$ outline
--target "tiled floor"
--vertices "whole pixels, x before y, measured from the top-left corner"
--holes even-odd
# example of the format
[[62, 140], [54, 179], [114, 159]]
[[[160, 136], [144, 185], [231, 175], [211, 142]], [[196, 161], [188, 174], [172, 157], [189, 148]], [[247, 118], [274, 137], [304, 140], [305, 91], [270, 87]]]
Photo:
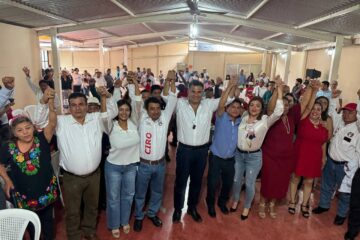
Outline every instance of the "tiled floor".
[[[206, 190], [206, 177], [203, 181], [203, 186], [200, 203], [198, 207], [199, 212], [203, 218], [203, 223], [196, 223], [184, 211], [181, 224], [172, 224], [173, 202], [173, 188], [175, 177], [175, 172], [174, 149], [171, 149], [171, 156], [172, 160], [167, 167], [167, 174], [163, 202], [163, 207], [158, 216], [163, 220], [163, 224], [162, 228], [157, 228], [146, 218], [143, 223], [143, 229], [141, 233], [137, 233], [132, 231], [127, 235], [121, 232], [121, 239], [128, 239], [135, 240], [139, 239], [156, 240], [168, 239], [185, 240], [216, 239], [223, 240], [255, 240], [259, 239], [266, 240], [274, 239], [279, 240], [326, 240], [341, 240], [346, 230], [346, 223], [342, 226], [336, 226], [332, 223], [336, 213], [336, 200], [332, 203], [331, 211], [319, 215], [313, 215], [308, 219], [303, 218], [299, 212], [299, 205], [295, 216], [291, 215], [287, 212], [287, 205], [284, 203], [278, 207], [278, 217], [275, 219], [266, 218], [261, 220], [257, 215], [257, 204], [259, 200], [259, 185], [257, 185], [257, 192], [254, 205], [248, 220], [244, 221], [240, 221], [241, 205], [238, 212], [223, 216], [218, 208], [216, 220], [208, 216], [205, 202]], [[64, 210], [58, 206], [56, 213], [56, 227], [57, 231], [56, 240], [62, 240], [66, 239], [66, 234], [64, 216]], [[111, 233], [107, 229], [105, 212], [101, 211], [99, 215], [99, 220], [97, 234], [102, 240], [113, 239]], [[315, 204], [318, 200], [318, 191], [315, 191]], [[132, 217], [130, 222], [131, 228], [135, 218]]]

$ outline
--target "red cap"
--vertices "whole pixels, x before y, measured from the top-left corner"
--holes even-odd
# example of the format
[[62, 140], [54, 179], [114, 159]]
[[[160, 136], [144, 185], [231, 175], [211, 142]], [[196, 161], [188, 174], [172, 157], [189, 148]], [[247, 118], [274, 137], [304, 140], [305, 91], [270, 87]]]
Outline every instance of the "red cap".
[[354, 111], [357, 109], [357, 104], [355, 103], [349, 103], [345, 105], [341, 110], [345, 110]]

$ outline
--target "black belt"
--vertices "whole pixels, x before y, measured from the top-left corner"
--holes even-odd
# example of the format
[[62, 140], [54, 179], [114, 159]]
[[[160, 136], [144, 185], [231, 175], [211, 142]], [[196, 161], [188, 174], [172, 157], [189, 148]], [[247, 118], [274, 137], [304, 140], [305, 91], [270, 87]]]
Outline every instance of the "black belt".
[[330, 158], [330, 159], [334, 164], [339, 165], [343, 165], [347, 163], [347, 161], [343, 161], [339, 162], [341, 161], [336, 161]]
[[78, 175], [67, 171], [62, 168], [61, 168], [63, 172], [69, 175], [74, 176], [81, 177], [83, 178], [88, 177], [96, 173], [99, 169], [99, 166], [96, 170], [88, 174], [82, 175]]
[[151, 165], [157, 165], [161, 164], [165, 162], [165, 158], [164, 157], [159, 160], [148, 160], [141, 158], [140, 157], [140, 162], [143, 163]]
[[207, 148], [209, 145], [208, 143], [202, 145], [196, 146], [187, 145], [180, 142], [179, 141], [179, 146], [190, 149], [194, 150], [199, 149]]
[[252, 151], [245, 151], [238, 148], [236, 149], [241, 153], [249, 154], [252, 153], [260, 152], [262, 150], [260, 149]]

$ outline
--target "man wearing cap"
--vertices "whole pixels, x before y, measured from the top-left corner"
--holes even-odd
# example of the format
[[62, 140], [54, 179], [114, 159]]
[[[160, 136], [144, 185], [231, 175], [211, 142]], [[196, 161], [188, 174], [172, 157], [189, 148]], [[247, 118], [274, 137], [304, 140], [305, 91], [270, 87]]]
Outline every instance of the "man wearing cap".
[[[319, 206], [313, 210], [313, 214], [320, 214], [329, 210], [330, 206], [331, 198], [337, 186], [341, 186], [346, 179], [344, 177], [351, 168], [356, 165], [353, 161], [359, 161], [360, 157], [360, 135], [359, 131], [360, 121], [360, 101], [359, 104], [353, 103], [349, 103], [342, 108], [342, 114], [338, 114], [332, 104], [329, 109], [329, 115], [332, 117], [334, 125], [334, 134], [330, 141], [328, 152], [328, 158], [323, 170], [321, 185], [321, 189]], [[349, 206], [350, 198], [350, 194], [340, 189], [341, 190], [338, 201], [337, 214], [334, 220], [334, 225], [342, 225], [345, 221]], [[360, 89], [358, 93], [360, 100]]]

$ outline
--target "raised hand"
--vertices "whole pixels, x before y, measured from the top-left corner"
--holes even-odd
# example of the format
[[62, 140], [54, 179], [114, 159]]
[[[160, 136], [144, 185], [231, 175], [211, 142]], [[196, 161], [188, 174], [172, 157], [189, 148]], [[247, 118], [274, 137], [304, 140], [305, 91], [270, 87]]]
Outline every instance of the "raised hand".
[[55, 97], [55, 90], [49, 87], [47, 87], [43, 94], [42, 101], [42, 103], [47, 104], [49, 101], [49, 99], [54, 99]]
[[281, 77], [279, 76], [281, 75], [277, 75], [274, 80], [275, 83], [277, 87], [282, 87], [283, 86], [283, 82]]
[[310, 83], [310, 87], [315, 90], [319, 90], [321, 86], [321, 82], [318, 80], [311, 80]]
[[24, 68], [22, 69], [26, 76], [29, 77], [30, 77], [30, 72], [29, 68], [25, 66], [26, 67], [22, 67]]
[[109, 92], [107, 90], [105, 86], [101, 86], [97, 88], [97, 91], [102, 98], [106, 98], [111, 96]]
[[12, 90], [14, 88], [15, 84], [15, 78], [10, 76], [6, 76], [2, 78], [2, 80], [4, 87], [10, 90]]
[[167, 74], [167, 76], [165, 80], [168, 81], [174, 80], [175, 82], [176, 78], [176, 74], [175, 70], [169, 70]]

